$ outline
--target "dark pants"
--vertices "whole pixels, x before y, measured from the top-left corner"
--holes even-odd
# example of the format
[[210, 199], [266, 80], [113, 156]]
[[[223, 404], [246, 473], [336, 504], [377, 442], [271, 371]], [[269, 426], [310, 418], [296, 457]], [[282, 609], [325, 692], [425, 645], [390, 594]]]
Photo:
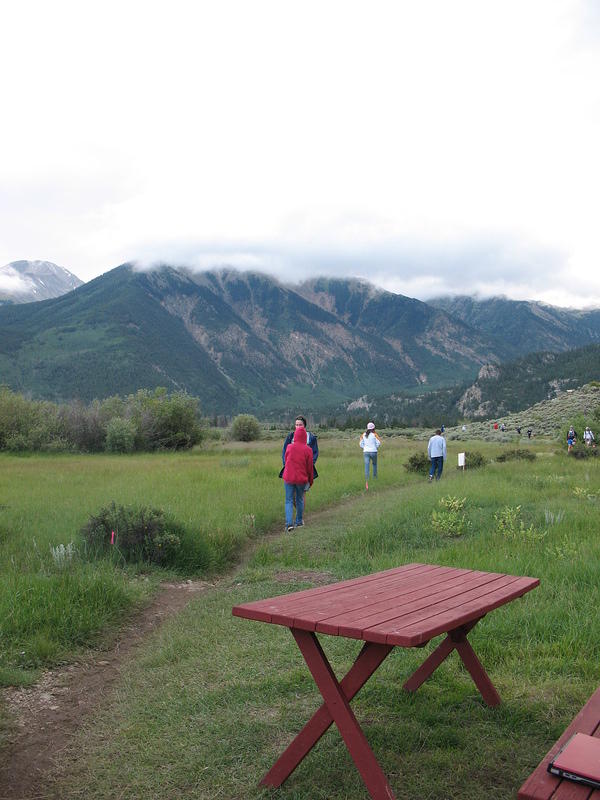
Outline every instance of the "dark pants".
[[443, 456], [431, 457], [431, 466], [429, 474], [430, 480], [435, 476], [438, 481], [441, 477], [443, 469]]

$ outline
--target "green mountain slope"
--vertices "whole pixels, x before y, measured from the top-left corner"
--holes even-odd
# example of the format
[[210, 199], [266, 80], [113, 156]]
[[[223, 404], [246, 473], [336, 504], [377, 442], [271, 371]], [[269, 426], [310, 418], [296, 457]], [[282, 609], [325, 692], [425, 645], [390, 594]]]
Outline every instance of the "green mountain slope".
[[453, 324], [445, 314], [422, 303], [382, 292], [374, 301], [350, 282], [348, 289], [357, 308], [355, 317], [350, 317], [338, 306], [329, 308], [264, 275], [224, 270], [197, 274], [167, 267], [145, 273], [124, 265], [62, 297], [49, 301], [0, 308], [0, 382], [38, 397], [61, 400], [77, 397], [83, 400], [163, 385], [170, 389], [182, 389], [199, 396], [206, 411], [226, 413], [247, 410], [263, 414], [306, 406], [316, 409], [362, 394], [366, 388], [382, 394], [401, 387], [438, 386], [457, 376], [474, 378], [483, 363], [497, 360], [493, 347], [462, 323]]
[[502, 350], [504, 360], [510, 357], [514, 358], [531, 352], [548, 350], [559, 351], [581, 347], [587, 344], [600, 343], [600, 310], [596, 309], [587, 311], [553, 307], [538, 302], [514, 301], [499, 297], [481, 300], [466, 296], [436, 298], [429, 301], [430, 305], [443, 310], [481, 332], [495, 339]]

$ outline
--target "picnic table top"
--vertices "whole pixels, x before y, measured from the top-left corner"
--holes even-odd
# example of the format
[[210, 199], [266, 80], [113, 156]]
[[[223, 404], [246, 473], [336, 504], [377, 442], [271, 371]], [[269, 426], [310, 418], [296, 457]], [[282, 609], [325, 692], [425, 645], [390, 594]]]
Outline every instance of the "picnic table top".
[[371, 642], [408, 647], [422, 645], [437, 635], [456, 629], [521, 596], [537, 586], [540, 579], [441, 566], [411, 563], [399, 567], [328, 585], [235, 606], [232, 613], [236, 616], [306, 630], [358, 639]]

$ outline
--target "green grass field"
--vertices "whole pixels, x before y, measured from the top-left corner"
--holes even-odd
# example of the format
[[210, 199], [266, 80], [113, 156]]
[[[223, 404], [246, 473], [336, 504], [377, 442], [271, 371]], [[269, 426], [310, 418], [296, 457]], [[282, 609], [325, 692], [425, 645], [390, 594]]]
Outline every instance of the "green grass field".
[[[55, 779], [56, 797], [133, 800], [167, 798], [266, 798], [274, 794], [258, 788], [258, 780], [320, 702], [309, 673], [287, 629], [231, 617], [234, 604], [308, 587], [311, 575], [336, 580], [415, 561], [537, 576], [542, 584], [526, 597], [488, 615], [472, 633], [472, 643], [504, 701], [499, 708], [487, 708], [455, 654], [412, 696], [401, 685], [437, 642], [415, 651], [396, 649], [352, 704], [398, 799], [515, 798], [518, 787], [599, 683], [600, 627], [600, 548], [597, 523], [600, 483], [596, 462], [575, 461], [549, 443], [532, 442], [537, 461], [496, 463], [464, 474], [455, 468], [459, 443], [451, 443], [443, 481], [432, 485], [401, 466], [423, 443], [383, 437], [379, 479], [364, 493], [361, 455], [354, 438], [322, 439], [318, 481], [307, 497], [307, 527], [293, 535], [260, 536], [283, 523], [283, 487], [277, 478], [280, 444], [267, 442], [170, 456], [1, 458], [0, 552], [2, 557], [1, 598], [5, 682], [25, 681], [31, 670], [74, 651], [112, 627], [151, 591], [160, 571], [154, 570], [141, 581], [142, 571], [106, 563], [77, 565], [65, 573], [51, 565], [50, 545], [77, 540], [77, 530], [93, 510], [108, 502], [144, 502], [165, 507], [201, 534], [226, 541], [216, 570], [239, 560], [237, 570], [151, 636], [123, 674], [118, 690], [86, 724], [68, 752], [64, 753]], [[331, 729], [275, 796], [292, 800], [362, 798], [367, 794], [336, 729]], [[41, 627], [50, 644], [66, 609], [68, 587], [56, 613], [5, 627], [5, 608], [26, 606], [41, 579], [66, 582], [65, 574], [81, 589], [81, 620], [63, 621], [56, 652], [31, 646]], [[357, 653], [358, 643], [322, 635], [321, 641], [338, 675], [343, 674]], [[493, 458], [502, 446], [469, 441], [465, 446]], [[448, 497], [466, 498], [458, 516], [447, 517]], [[29, 646], [36, 656], [23, 664], [17, 656]], [[87, 599], [97, 611], [84, 620]], [[77, 622], [80, 632], [69, 639], [68, 628]], [[50, 606], [55, 592], [46, 590], [46, 605]]]

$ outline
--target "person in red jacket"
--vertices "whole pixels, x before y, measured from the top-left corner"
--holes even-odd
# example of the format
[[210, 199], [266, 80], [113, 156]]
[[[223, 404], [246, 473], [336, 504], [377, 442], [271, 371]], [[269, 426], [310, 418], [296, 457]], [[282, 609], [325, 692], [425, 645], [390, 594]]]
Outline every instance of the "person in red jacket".
[[285, 511], [287, 532], [291, 532], [294, 528], [293, 519], [293, 507], [295, 499], [296, 511], [296, 518], [295, 527], [303, 527], [304, 493], [313, 483], [314, 472], [313, 467], [313, 451], [307, 444], [307, 433], [305, 427], [297, 427], [294, 433], [293, 442], [285, 449], [285, 464], [283, 472], [283, 476], [285, 491]]

